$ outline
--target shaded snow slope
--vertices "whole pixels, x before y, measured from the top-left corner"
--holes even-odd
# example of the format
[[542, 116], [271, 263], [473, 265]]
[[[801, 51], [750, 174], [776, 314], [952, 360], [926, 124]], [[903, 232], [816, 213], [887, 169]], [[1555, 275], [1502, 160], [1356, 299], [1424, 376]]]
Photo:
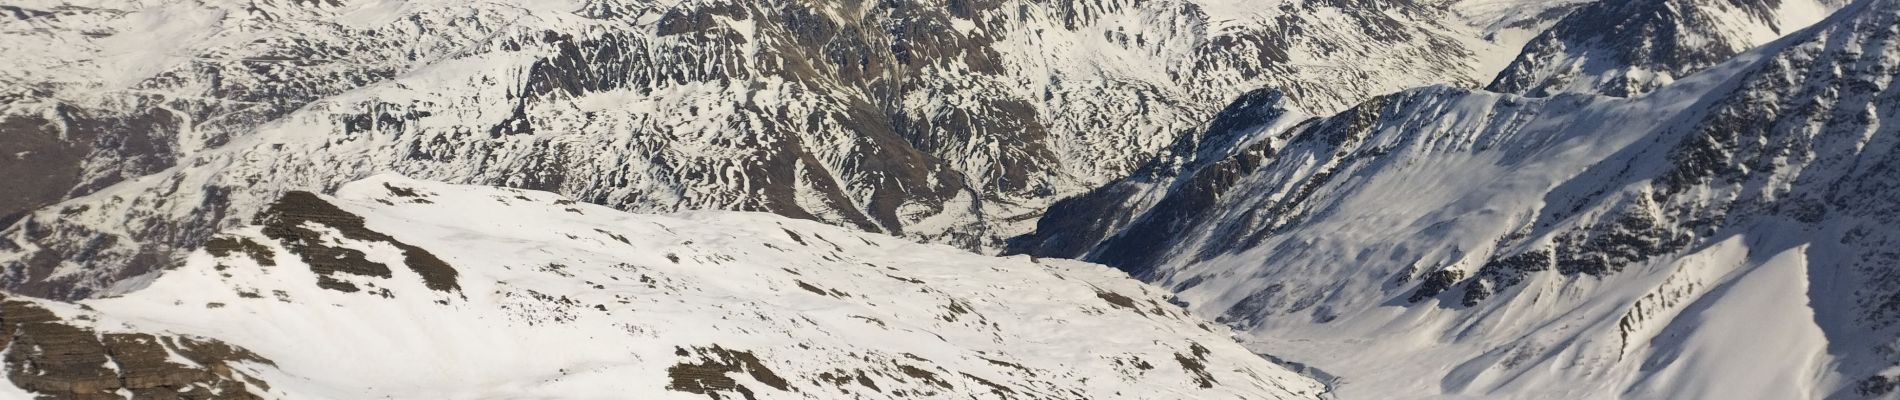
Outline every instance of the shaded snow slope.
[[1576, 94], [1531, 98], [1438, 87], [1404, 91], [1326, 118], [1306, 118], [1275, 101], [1238, 102], [1204, 137], [1237, 137], [1197, 150], [1170, 172], [1120, 182], [1053, 207], [1035, 234], [1014, 240], [1015, 252], [1081, 258], [1113, 265], [1178, 291], [1191, 308], [1249, 331], [1258, 349], [1342, 376], [1341, 397], [1432, 397], [1443, 395], [1532, 398], [1664, 397], [1715, 398], [1734, 393], [1849, 398], [1893, 396], [1900, 363], [1900, 284], [1895, 284], [1900, 217], [1900, 134], [1894, 121], [1900, 114], [1900, 1], [1868, 0], [1850, 6], [1821, 24], [1641, 96], [1625, 99]]
[[1317, 382], [1275, 365], [1234, 343], [1227, 328], [1201, 321], [1166, 301], [1166, 294], [1107, 267], [1072, 261], [992, 257], [762, 213], [703, 212], [669, 215], [633, 215], [544, 192], [444, 184], [379, 175], [340, 188], [335, 198], [292, 191], [257, 216], [255, 223], [219, 234], [178, 268], [123, 296], [85, 300], [77, 306], [41, 301], [76, 326], [106, 334], [139, 332], [227, 343], [259, 359], [231, 363], [230, 380], [245, 379], [240, 389], [265, 398], [867, 398], [1145, 398], [1314, 399], [1323, 389]]

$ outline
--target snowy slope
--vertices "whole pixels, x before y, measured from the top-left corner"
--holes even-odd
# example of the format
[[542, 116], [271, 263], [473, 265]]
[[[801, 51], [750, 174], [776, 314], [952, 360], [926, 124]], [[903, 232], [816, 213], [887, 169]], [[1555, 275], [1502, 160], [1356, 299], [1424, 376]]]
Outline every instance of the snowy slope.
[[[1198, 320], [1166, 301], [1166, 294], [1102, 266], [1071, 261], [984, 257], [949, 248], [761, 213], [703, 212], [668, 215], [633, 215], [544, 192], [444, 184], [379, 175], [342, 187], [335, 198], [294, 191], [274, 203], [251, 224], [220, 234], [183, 264], [125, 295], [71, 304], [14, 298], [0, 312], [3, 321], [49, 309], [78, 339], [146, 334], [155, 359], [82, 365], [16, 346], [8, 350], [9, 371], [39, 367], [56, 373], [15, 375], [15, 384], [48, 394], [46, 381], [119, 373], [130, 391], [196, 387], [232, 397], [239, 391], [264, 398], [1018, 398], [1273, 399], [1316, 398], [1324, 387], [1241, 348], [1224, 327]], [[147, 371], [212, 370], [180, 377]], [[32, 330], [14, 340], [48, 342]], [[204, 355], [207, 342], [223, 347], [216, 357]], [[113, 364], [158, 366], [150, 369], [111, 369]], [[112, 392], [110, 384], [75, 387]]]
[[1596, 93], [1624, 97], [1643, 93], [1822, 20], [1848, 1], [1842, 0], [1603, 0], [1578, 7], [1528, 42], [1517, 57], [1488, 84], [1487, 90], [1541, 97], [1563, 92]]
[[[1530, 42], [1519, 52], [1494, 52], [1477, 55], [1477, 64], [1501, 70], [1486, 90], [1540, 97], [1563, 93], [1589, 93], [1623, 97], [1642, 94], [1677, 77], [1695, 72], [1817, 21], [1845, 3], [1836, 0], [1751, 2], [1630, 0], [1579, 1], [1468, 1], [1452, 2], [1448, 9], [1471, 28], [1495, 43]], [[1051, 204], [1041, 220], [1049, 224], [1015, 240], [1009, 251], [1063, 257], [1078, 257], [1160, 201], [1173, 185], [1220, 186], [1231, 185], [1236, 170], [1250, 169], [1286, 143], [1284, 125], [1299, 123], [1310, 110], [1297, 105], [1293, 95], [1279, 88], [1264, 88], [1240, 96], [1195, 133], [1182, 135], [1168, 148], [1126, 177]], [[1211, 198], [1175, 195], [1159, 214], [1198, 213]], [[1142, 252], [1160, 240], [1130, 240], [1118, 246], [1121, 251]], [[1195, 219], [1202, 216], [1168, 215], [1159, 220]]]
[[1393, 90], [1434, 82], [1478, 86], [1494, 72], [1497, 55], [1522, 45], [1487, 41], [1438, 2], [1391, 1], [1377, 7], [1327, 0], [1126, 0], [813, 2], [800, 0], [692, 0], [673, 2], [598, 0], [464, 2], [443, 0], [189, 1], [30, 0], [1, 6], [0, 123], [0, 175], [22, 190], [0, 195], [0, 250], [7, 288], [43, 296], [78, 298], [157, 267], [288, 190], [327, 190], [374, 173], [395, 172], [437, 180], [552, 191], [624, 210], [724, 209], [768, 212], [973, 249], [994, 249], [1003, 238], [1023, 233], [1048, 202], [1124, 176], [1249, 87], [1280, 87], [1302, 108], [1329, 112]]
[[1239, 138], [1219, 141], [1149, 178], [1127, 180], [1055, 206], [1033, 234], [1013, 241], [1017, 252], [1082, 258], [1114, 265], [1177, 291], [1190, 308], [1247, 330], [1255, 348], [1341, 376], [1340, 397], [1681, 398], [1852, 398], [1897, 396], [1900, 286], [1894, 276], [1900, 224], [1899, 131], [1900, 1], [1861, 1], [1816, 26], [1633, 99], [1564, 93], [1541, 99], [1432, 86], [1385, 96], [1329, 118], [1307, 118], [1275, 101], [1240, 101], [1203, 136]]

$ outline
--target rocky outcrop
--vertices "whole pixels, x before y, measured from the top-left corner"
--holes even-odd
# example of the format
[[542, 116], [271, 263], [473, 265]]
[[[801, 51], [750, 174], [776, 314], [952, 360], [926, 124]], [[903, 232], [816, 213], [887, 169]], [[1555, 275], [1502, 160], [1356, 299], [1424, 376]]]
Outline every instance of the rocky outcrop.
[[[339, 239], [382, 244], [399, 249], [403, 255], [403, 264], [422, 277], [425, 286], [433, 290], [448, 292], [458, 291], [457, 270], [426, 250], [397, 240], [385, 234], [368, 229], [360, 217], [340, 209], [309, 192], [293, 191], [278, 200], [256, 218], [258, 224], [264, 225], [263, 234], [280, 242], [319, 275], [319, 286], [345, 292], [357, 292], [359, 287], [331, 276], [338, 273], [385, 278], [392, 277], [387, 265], [366, 259], [364, 251], [329, 244]], [[235, 242], [260, 263], [270, 263], [270, 251], [244, 238], [225, 238]], [[390, 187], [393, 192], [412, 197], [416, 195], [402, 188]], [[337, 236], [332, 236], [319, 229], [334, 231]]]
[[258, 399], [269, 386], [236, 366], [245, 363], [269, 365], [270, 361], [248, 351], [213, 340], [137, 333], [100, 333], [80, 325], [71, 324], [34, 301], [0, 297], [0, 342], [9, 382], [43, 399], [124, 399], [126, 394], [138, 399]]
[[739, 393], [745, 399], [752, 400], [757, 398], [754, 391], [731, 378], [727, 374], [748, 374], [753, 380], [763, 383], [766, 388], [782, 391], [791, 389], [788, 383], [760, 362], [756, 355], [747, 351], [731, 351], [715, 345], [709, 348], [696, 348], [690, 353], [683, 348], [676, 351], [679, 356], [688, 357], [696, 354], [701, 359], [698, 363], [684, 362], [668, 368], [668, 375], [671, 380], [668, 390], [707, 395], [714, 400], [722, 399], [721, 392]]

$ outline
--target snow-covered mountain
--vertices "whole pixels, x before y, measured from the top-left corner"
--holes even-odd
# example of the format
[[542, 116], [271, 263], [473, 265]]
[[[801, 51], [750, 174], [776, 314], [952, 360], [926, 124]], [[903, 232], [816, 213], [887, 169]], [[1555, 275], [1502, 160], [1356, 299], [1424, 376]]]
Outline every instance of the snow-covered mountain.
[[1487, 42], [1444, 1], [1081, 0], [817, 2], [797, 0], [592, 0], [468, 2], [440, 0], [194, 0], [190, 1], [30, 0], [0, 5], [0, 41], [7, 43], [0, 67], [0, 175], [19, 190], [0, 195], [0, 258], [7, 288], [41, 296], [82, 298], [122, 279], [151, 271], [290, 190], [324, 191], [381, 171], [437, 180], [547, 190], [625, 210], [720, 209], [762, 211], [974, 249], [995, 248], [1001, 239], [1026, 232], [1047, 203], [1124, 176], [1248, 87], [1280, 86], [1299, 107], [1323, 111], [1344, 108], [1377, 94], [1433, 82], [1480, 86], [1518, 43]]
[[[1523, 36], [1529, 42], [1487, 86], [1488, 91], [1546, 97], [1562, 93], [1589, 93], [1621, 97], [1640, 95], [1677, 77], [1696, 72], [1819, 20], [1846, 3], [1839, 0], [1805, 0], [1761, 2], [1649, 0], [1554, 1], [1529, 0], [1512, 2], [1462, 1], [1449, 7], [1461, 19], [1493, 41], [1516, 41], [1497, 37]], [[1254, 135], [1265, 123], [1298, 123], [1310, 108], [1298, 107], [1285, 91], [1269, 87], [1241, 95], [1195, 133], [1182, 135], [1167, 149], [1128, 176], [1050, 205], [1039, 229], [1013, 240], [1009, 252], [1078, 258], [1160, 200], [1178, 179], [1189, 185], [1230, 186], [1235, 169], [1250, 170], [1286, 138], [1265, 138]], [[1208, 198], [1178, 197], [1160, 213], [1197, 213]], [[1152, 253], [1145, 248], [1161, 242], [1136, 240], [1117, 245], [1121, 252]], [[1173, 215], [1162, 220], [1184, 219], [1189, 216]], [[1205, 176], [1198, 171], [1213, 166]]]
[[444, 0], [23, 0], [0, 5], [0, 283], [0, 360], [11, 383], [0, 397], [145, 396], [299, 398], [447, 397], [922, 398], [1876, 398], [1900, 396], [1900, 129], [1900, 0], [918, 0], [817, 2], [802, 0], [586, 0], [465, 2]]
[[1175, 290], [1191, 309], [1245, 329], [1253, 347], [1342, 376], [1341, 398], [1469, 396], [1529, 398], [1883, 398], [1900, 395], [1900, 327], [1900, 230], [1900, 87], [1900, 0], [1864, 0], [1809, 28], [1631, 99], [1569, 93], [1536, 98], [1436, 86], [1387, 95], [1327, 118], [1310, 118], [1290, 109], [1284, 95], [1262, 90], [1231, 105], [1176, 159], [1158, 159], [1130, 178], [1052, 206], [1034, 234], [1011, 241], [1015, 252], [1103, 261]]
[[244, 226], [218, 234], [184, 263], [125, 295], [68, 303], [12, 297], [0, 302], [0, 321], [10, 397], [147, 395], [176, 391], [190, 398], [826, 398], [1207, 398], [1278, 399], [1317, 398], [1325, 389], [1320, 383], [1261, 358], [1234, 342], [1227, 328], [1195, 318], [1166, 302], [1168, 295], [1107, 267], [1066, 260], [986, 257], [951, 248], [761, 213], [703, 212], [669, 215], [635, 215], [538, 191], [443, 184], [382, 174], [338, 189], [336, 197], [290, 191]]
[[1576, 8], [1528, 43], [1515, 60], [1489, 83], [1486, 90], [1543, 97], [1562, 92], [1596, 93], [1622, 97], [1644, 93], [1821, 20], [1847, 2], [1843, 0], [1601, 0]]

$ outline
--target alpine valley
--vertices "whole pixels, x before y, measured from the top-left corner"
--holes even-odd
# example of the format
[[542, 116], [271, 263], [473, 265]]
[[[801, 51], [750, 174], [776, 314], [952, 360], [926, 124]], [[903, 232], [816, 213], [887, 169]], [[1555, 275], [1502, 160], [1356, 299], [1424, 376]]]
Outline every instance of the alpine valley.
[[0, 0], [0, 313], [0, 398], [73, 399], [647, 398], [714, 399], [1449, 399], [1900, 399], [1900, 0]]

